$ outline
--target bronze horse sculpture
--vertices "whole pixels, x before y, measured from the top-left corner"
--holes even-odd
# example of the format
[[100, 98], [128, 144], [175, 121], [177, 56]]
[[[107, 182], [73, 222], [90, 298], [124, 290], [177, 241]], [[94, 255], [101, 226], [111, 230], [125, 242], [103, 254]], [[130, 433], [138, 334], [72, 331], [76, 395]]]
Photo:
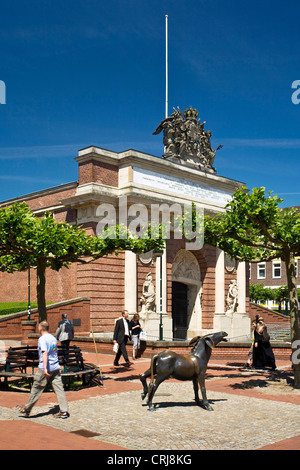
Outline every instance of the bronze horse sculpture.
[[[152, 402], [155, 393], [158, 387], [162, 382], [171, 377], [181, 381], [193, 381], [196, 405], [200, 405], [198, 390], [199, 383], [203, 400], [203, 405], [206, 410], [212, 411], [213, 409], [207, 400], [205, 384], [205, 375], [207, 367], [213, 348], [221, 341], [228, 341], [224, 338], [229, 335], [225, 332], [220, 332], [209, 334], [202, 337], [197, 336], [190, 341], [189, 345], [194, 347], [188, 355], [181, 355], [169, 350], [166, 350], [152, 357], [150, 368], [140, 375], [140, 379], [143, 385], [142, 400], [148, 395], [148, 404], [150, 412], [156, 410]], [[151, 380], [148, 388], [147, 380], [151, 375]], [[156, 379], [154, 383], [154, 375], [156, 375]]]

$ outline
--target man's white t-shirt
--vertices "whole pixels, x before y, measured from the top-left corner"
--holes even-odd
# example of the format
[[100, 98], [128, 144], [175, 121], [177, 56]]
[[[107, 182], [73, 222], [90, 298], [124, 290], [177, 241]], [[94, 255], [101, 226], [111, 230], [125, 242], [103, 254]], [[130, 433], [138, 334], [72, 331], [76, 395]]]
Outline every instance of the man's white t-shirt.
[[48, 359], [47, 368], [48, 372], [51, 372], [60, 369], [60, 366], [57, 353], [57, 341], [55, 337], [48, 332], [40, 337], [38, 341], [39, 361], [39, 369], [44, 369], [43, 360], [43, 352], [48, 352]]

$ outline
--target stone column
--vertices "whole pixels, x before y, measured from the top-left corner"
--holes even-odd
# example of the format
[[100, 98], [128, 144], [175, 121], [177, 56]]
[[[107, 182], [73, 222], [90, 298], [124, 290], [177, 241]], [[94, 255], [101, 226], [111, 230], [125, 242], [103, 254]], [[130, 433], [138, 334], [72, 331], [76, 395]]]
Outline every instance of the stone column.
[[240, 341], [243, 337], [247, 338], [250, 334], [251, 325], [251, 321], [249, 317], [246, 312], [246, 262], [238, 262], [237, 273], [238, 299], [237, 313], [233, 313], [232, 320], [232, 337], [237, 337]]
[[166, 248], [165, 250], [164, 248], [162, 257], [157, 258], [156, 261], [156, 286], [155, 284], [156, 292], [156, 310], [159, 314], [160, 312], [160, 282], [161, 272], [162, 274], [162, 312], [165, 314], [167, 311], [167, 271], [166, 252]]
[[238, 296], [238, 303], [237, 312], [242, 313], [246, 313], [246, 263], [244, 262], [239, 262], [238, 265], [237, 270], [237, 274]]
[[172, 339], [173, 335], [172, 330], [172, 317], [168, 317], [167, 310], [167, 259], [166, 248], [163, 251], [162, 257], [158, 257], [156, 260], [156, 281], [155, 285], [156, 293], [156, 312], [152, 319], [151, 323], [148, 321], [147, 327], [150, 335], [158, 338], [159, 331], [160, 313], [160, 280], [162, 277], [162, 312], [163, 334], [164, 339]]
[[225, 276], [224, 272], [225, 266], [225, 258], [224, 253], [225, 252], [216, 247], [216, 258], [215, 281], [215, 312], [218, 314], [224, 314], [225, 310]]
[[214, 328], [215, 331], [226, 331], [231, 337], [231, 319], [225, 312], [225, 252], [216, 247], [216, 258], [215, 281], [215, 305]]
[[136, 254], [130, 251], [125, 251], [125, 308], [129, 313], [131, 315], [137, 313], [137, 263]]

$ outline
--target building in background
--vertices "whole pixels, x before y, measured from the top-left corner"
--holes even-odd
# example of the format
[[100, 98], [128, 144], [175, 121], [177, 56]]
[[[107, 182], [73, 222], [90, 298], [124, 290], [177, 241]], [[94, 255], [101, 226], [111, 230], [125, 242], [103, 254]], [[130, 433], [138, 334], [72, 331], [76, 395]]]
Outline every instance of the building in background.
[[[257, 263], [249, 263], [249, 283], [254, 285], [258, 284], [262, 284], [265, 288], [275, 289], [287, 286], [287, 282], [286, 271], [285, 263], [278, 259], [273, 260], [265, 262], [264, 261]], [[285, 310], [288, 306], [284, 300], [280, 306], [278, 300], [267, 300], [267, 301], [259, 303], [271, 309], [278, 309], [279, 307]], [[297, 283], [297, 288], [300, 288], [300, 275], [299, 271], [300, 263], [300, 257], [295, 257], [295, 266], [296, 270], [295, 275]], [[295, 206], [296, 210], [300, 210], [300, 206]]]
[[[131, 252], [121, 252], [119, 256], [110, 255], [87, 265], [75, 264], [59, 272], [47, 271], [46, 298], [48, 302], [56, 302], [80, 297], [90, 297], [91, 322], [95, 333], [102, 335], [112, 331], [115, 319], [120, 316], [122, 310], [127, 309], [131, 315], [139, 313], [148, 338], [158, 339], [159, 323], [162, 318], [164, 339], [184, 339], [216, 330], [226, 330], [231, 337], [248, 335], [250, 330], [248, 287], [248, 269], [245, 262], [234, 262], [219, 250], [207, 245], [197, 249], [190, 249], [185, 240], [177, 238], [172, 230], [163, 253], [148, 253], [139, 256]], [[55, 219], [81, 225], [90, 234], [96, 235], [98, 225], [105, 215], [104, 207], [115, 207], [118, 222], [129, 223], [138, 206], [145, 207], [148, 216], [155, 205], [160, 210], [163, 203], [169, 210], [175, 203], [182, 208], [193, 202], [206, 214], [216, 214], [223, 210], [232, 195], [243, 183], [218, 175], [213, 165], [214, 153], [209, 146], [210, 132], [205, 132], [193, 110], [186, 110], [185, 119], [178, 112], [162, 122], [156, 133], [164, 129], [165, 152], [162, 158], [131, 150], [118, 153], [93, 146], [80, 150], [75, 159], [78, 165], [78, 181], [37, 192], [12, 200], [2, 202], [1, 206], [8, 205], [16, 201], [25, 201], [37, 215], [47, 210], [53, 211]], [[27, 273], [0, 273], [1, 290], [0, 302], [23, 301], [27, 299]], [[31, 300], [35, 300], [35, 272], [31, 269]]]

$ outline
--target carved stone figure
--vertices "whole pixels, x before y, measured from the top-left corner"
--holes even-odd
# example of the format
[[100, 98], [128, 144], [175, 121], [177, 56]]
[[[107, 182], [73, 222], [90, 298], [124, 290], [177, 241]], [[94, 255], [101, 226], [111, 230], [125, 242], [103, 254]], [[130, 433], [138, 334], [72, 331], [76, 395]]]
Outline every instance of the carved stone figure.
[[211, 148], [211, 131], [204, 131], [204, 126], [206, 122], [201, 123], [198, 118], [198, 111], [191, 107], [182, 114], [179, 108], [174, 110], [172, 114], [161, 122], [153, 134], [156, 135], [163, 131], [163, 143], [165, 148], [163, 158], [169, 158], [175, 161], [181, 160], [194, 165], [198, 168], [216, 170], [212, 167], [214, 160], [216, 151]]
[[179, 280], [183, 278], [187, 279], [191, 279], [200, 282], [200, 270], [199, 265], [195, 257], [189, 251], [185, 250], [180, 250], [176, 255], [173, 265], [172, 269], [173, 281]]
[[237, 281], [235, 280], [231, 280], [228, 291], [226, 303], [226, 313], [232, 313], [236, 312], [238, 304], [238, 288]]
[[154, 285], [152, 282], [152, 277], [150, 272], [149, 272], [146, 277], [145, 281], [143, 285], [143, 294], [140, 300], [142, 305], [142, 313], [147, 312], [155, 312], [156, 310], [155, 300], [156, 298]]

